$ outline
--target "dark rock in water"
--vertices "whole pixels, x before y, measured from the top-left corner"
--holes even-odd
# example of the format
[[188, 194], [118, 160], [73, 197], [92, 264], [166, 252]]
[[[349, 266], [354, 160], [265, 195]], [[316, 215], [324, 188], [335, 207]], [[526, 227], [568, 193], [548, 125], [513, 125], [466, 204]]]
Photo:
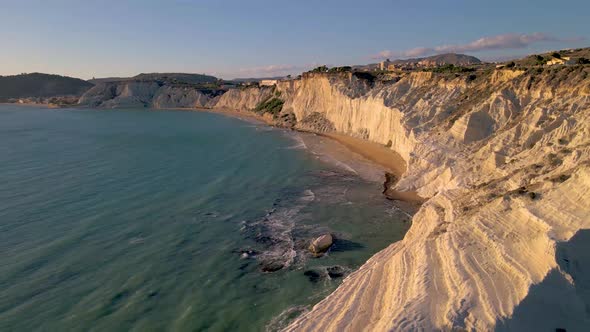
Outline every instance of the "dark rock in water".
[[260, 262], [261, 270], [264, 272], [275, 272], [280, 270], [284, 267], [284, 263], [278, 260], [266, 260]]
[[385, 180], [383, 184], [383, 189], [382, 193], [386, 196], [388, 196], [391, 187], [392, 187], [399, 181], [398, 177], [392, 173], [388, 172], [386, 172], [385, 175]]
[[323, 278], [323, 274], [315, 270], [308, 270], [304, 272], [304, 275], [307, 276], [310, 281], [315, 283], [316, 282], [317, 282]]
[[333, 279], [342, 277], [345, 275], [346, 271], [342, 266], [331, 266], [333, 267], [328, 267], [327, 270], [329, 277]]
[[304, 275], [307, 276], [310, 281], [315, 283], [321, 280], [330, 279], [334, 279], [343, 277], [347, 273], [347, 269], [341, 266], [335, 265], [337, 266], [325, 267], [313, 268], [304, 272]]
[[315, 255], [320, 255], [325, 252], [331, 247], [333, 243], [333, 239], [331, 235], [332, 234], [325, 234], [315, 239], [310, 245], [309, 250]]

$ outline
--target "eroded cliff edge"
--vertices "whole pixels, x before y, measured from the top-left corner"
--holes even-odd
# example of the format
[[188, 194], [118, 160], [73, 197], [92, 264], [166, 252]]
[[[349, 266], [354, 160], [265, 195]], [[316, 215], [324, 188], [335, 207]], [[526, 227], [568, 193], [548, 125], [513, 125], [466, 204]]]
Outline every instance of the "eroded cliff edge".
[[208, 108], [214, 105], [217, 101], [219, 96], [225, 91], [220, 89], [204, 87], [200, 84], [173, 83], [155, 80], [123, 80], [125, 81], [104, 82], [100, 82], [83, 94], [77, 103], [82, 106], [102, 108], [149, 107], [157, 109], [176, 108]]
[[[288, 330], [354, 331], [460, 329], [489, 330], [507, 328], [566, 328], [571, 331], [590, 324], [586, 307], [590, 302], [590, 285], [584, 241], [576, 241], [590, 225], [590, 68], [582, 66], [521, 70], [493, 70], [466, 74], [418, 72], [402, 74], [385, 82], [348, 73], [326, 74], [305, 73], [302, 79], [280, 82], [272, 93], [284, 102], [282, 111], [273, 117], [281, 125], [284, 118], [293, 118], [287, 125], [306, 130], [340, 133], [380, 143], [398, 152], [406, 160], [408, 170], [396, 185], [398, 190], [413, 190], [428, 199], [414, 217], [412, 226], [405, 238], [377, 254], [348, 278], [335, 292], [289, 326]], [[270, 92], [249, 88], [222, 95], [216, 107], [251, 110], [269, 97]], [[536, 308], [535, 298], [553, 294], [548, 302]]]

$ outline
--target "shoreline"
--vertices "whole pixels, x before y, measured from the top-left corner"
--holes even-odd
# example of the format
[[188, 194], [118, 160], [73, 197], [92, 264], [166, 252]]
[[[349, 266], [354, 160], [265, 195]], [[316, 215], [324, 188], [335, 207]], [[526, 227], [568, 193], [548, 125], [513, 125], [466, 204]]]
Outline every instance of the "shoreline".
[[378, 143], [337, 133], [323, 133], [318, 134], [329, 138], [338, 142], [354, 153], [356, 153], [369, 160], [391, 171], [385, 174], [383, 193], [388, 199], [408, 202], [420, 205], [427, 200], [420, 196], [415, 192], [411, 191], [404, 192], [391, 189], [404, 174], [407, 170], [407, 163], [398, 153]]
[[[385, 169], [383, 176], [383, 194], [387, 199], [409, 203], [419, 206], [427, 200], [413, 191], [399, 191], [391, 189], [407, 170], [407, 163], [398, 153], [378, 143], [338, 133], [320, 133], [297, 129], [290, 129], [299, 133], [311, 134], [327, 138], [338, 143], [348, 150], [350, 153], [358, 155], [376, 165]], [[241, 119], [245, 121], [253, 121], [260, 124], [276, 127], [272, 118], [265, 117], [249, 111], [241, 111], [224, 108], [214, 109], [191, 109], [193, 110], [202, 111], [220, 114]]]
[[[398, 153], [381, 144], [339, 133], [321, 133], [298, 129], [290, 129], [296, 132], [301, 133], [311, 134], [327, 138], [338, 143], [343, 146], [351, 153], [356, 154], [373, 163], [385, 169], [383, 176], [383, 194], [387, 199], [409, 203], [419, 206], [427, 200], [413, 191], [409, 192], [399, 191], [392, 189], [395, 184], [403, 175], [407, 170], [407, 163]], [[268, 117], [249, 111], [243, 111], [226, 108], [159, 108], [155, 110], [195, 111], [219, 114], [253, 123], [276, 127], [276, 124], [272, 117]], [[69, 109], [77, 107], [78, 105], [66, 106], [50, 104], [44, 104], [26, 103], [22, 104], [12, 103], [0, 103], [0, 105], [11, 105], [27, 107], [41, 107], [49, 109]], [[89, 109], [99, 109], [90, 107]]]
[[65, 109], [70, 107], [68, 106], [55, 104], [41, 103], [14, 103], [2, 102], [0, 105], [5, 105], [21, 107], [37, 107], [51, 109]]
[[227, 108], [215, 108], [217, 109], [209, 108], [182, 108], [178, 110], [189, 110], [219, 114], [231, 117], [240, 119], [244, 121], [253, 122], [266, 125], [275, 127], [274, 122], [270, 119], [263, 116], [250, 111], [242, 111], [234, 110]]

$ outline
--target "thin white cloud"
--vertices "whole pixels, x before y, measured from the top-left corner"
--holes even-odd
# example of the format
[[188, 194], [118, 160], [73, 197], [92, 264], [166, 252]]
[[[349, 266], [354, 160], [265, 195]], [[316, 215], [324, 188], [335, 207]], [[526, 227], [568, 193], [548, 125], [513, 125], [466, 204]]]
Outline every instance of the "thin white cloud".
[[273, 65], [262, 66], [256, 67], [245, 68], [241, 68], [237, 71], [242, 74], [264, 74], [266, 75], [271, 74], [277, 74], [297, 70], [301, 67], [295, 65], [285, 64], [275, 64]]
[[312, 63], [308, 64], [303, 64], [299, 65], [291, 64], [275, 64], [263, 66], [241, 68], [228, 74], [233, 77], [237, 78], [254, 77], [263, 77], [282, 76], [298, 74], [318, 66], [318, 63]]
[[557, 41], [562, 42], [574, 42], [584, 40], [583, 38], [560, 38], [544, 33], [537, 32], [530, 34], [507, 34], [485, 37], [476, 40], [466, 44], [448, 45], [444, 45], [433, 47], [423, 47], [402, 51], [385, 50], [371, 57], [374, 59], [396, 58], [419, 57], [447, 53], [456, 53], [477, 52], [489, 50], [522, 49], [536, 43]]

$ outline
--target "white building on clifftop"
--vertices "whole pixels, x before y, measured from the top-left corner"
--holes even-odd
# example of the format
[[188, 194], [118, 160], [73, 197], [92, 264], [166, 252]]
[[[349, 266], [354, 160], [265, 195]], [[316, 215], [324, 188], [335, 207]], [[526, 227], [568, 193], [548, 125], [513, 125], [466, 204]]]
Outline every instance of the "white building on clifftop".
[[391, 61], [388, 59], [385, 60], [380, 62], [379, 64], [379, 68], [381, 71], [388, 70], [389, 66], [391, 65]]
[[261, 80], [259, 84], [261, 86], [275, 86], [277, 84], [278, 80], [264, 79], [266, 80]]

